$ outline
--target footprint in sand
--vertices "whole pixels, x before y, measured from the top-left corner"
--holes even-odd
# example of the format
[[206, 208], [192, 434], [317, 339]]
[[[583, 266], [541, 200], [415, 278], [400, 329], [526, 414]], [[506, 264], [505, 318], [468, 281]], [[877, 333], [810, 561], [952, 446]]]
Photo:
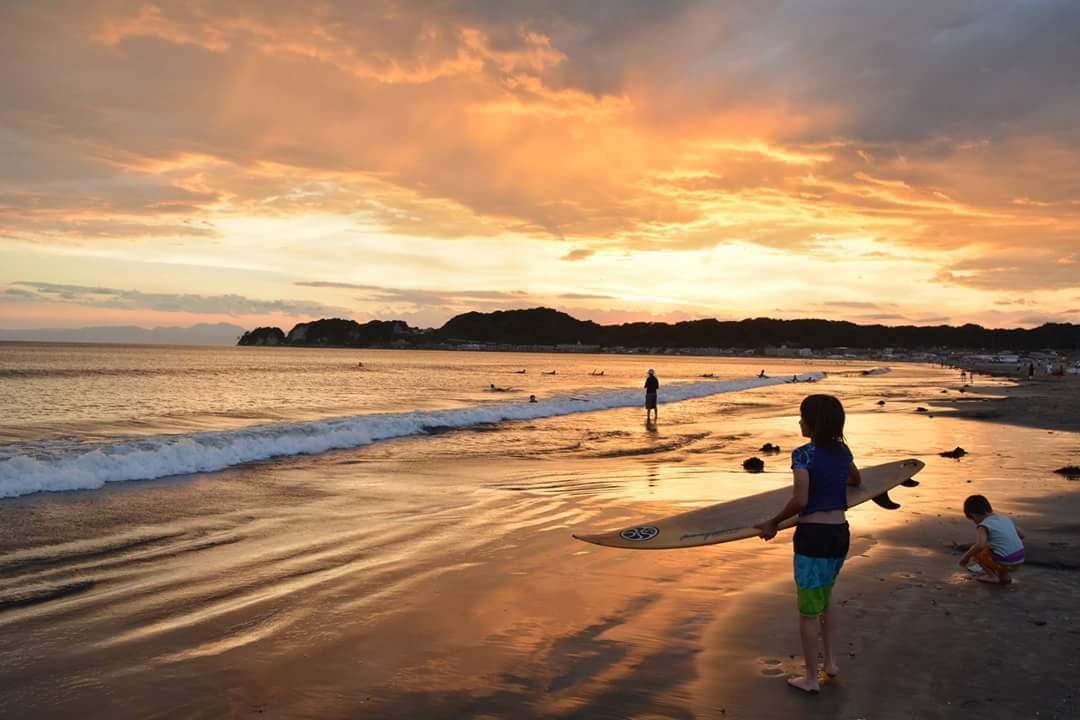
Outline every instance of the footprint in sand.
[[767, 676], [775, 676], [785, 674], [784, 670], [778, 667], [781, 663], [781, 659], [771, 658], [764, 658], [759, 661], [768, 667], [764, 668], [760, 673]]

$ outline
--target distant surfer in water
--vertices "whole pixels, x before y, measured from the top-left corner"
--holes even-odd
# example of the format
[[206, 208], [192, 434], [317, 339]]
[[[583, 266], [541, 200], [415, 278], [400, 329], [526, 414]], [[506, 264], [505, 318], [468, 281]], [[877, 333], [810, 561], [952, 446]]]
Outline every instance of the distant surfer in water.
[[775, 537], [779, 523], [798, 514], [794, 543], [794, 571], [797, 588], [797, 604], [800, 615], [800, 634], [806, 669], [806, 676], [789, 678], [788, 683], [795, 688], [812, 694], [820, 690], [817, 661], [819, 633], [824, 643], [824, 672], [832, 677], [839, 673], [837, 662], [836, 613], [830, 605], [831, 592], [849, 549], [850, 533], [845, 514], [847, 506], [847, 487], [861, 485], [861, 476], [843, 437], [845, 414], [839, 399], [829, 395], [809, 395], [800, 405], [800, 428], [803, 436], [812, 440], [792, 452], [793, 496], [773, 518], [755, 526], [765, 541]]
[[654, 413], [658, 420], [657, 394], [658, 394], [659, 383], [654, 370], [650, 368], [644, 384], [645, 392], [645, 405], [647, 412], [647, 420], [651, 413]]

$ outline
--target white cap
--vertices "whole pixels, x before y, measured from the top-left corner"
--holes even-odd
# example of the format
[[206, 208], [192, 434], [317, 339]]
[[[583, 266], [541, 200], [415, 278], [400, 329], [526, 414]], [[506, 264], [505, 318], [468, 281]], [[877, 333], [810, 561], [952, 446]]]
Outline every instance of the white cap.
[[653, 375], [655, 374], [654, 369], [651, 368], [647, 370], [649, 375]]

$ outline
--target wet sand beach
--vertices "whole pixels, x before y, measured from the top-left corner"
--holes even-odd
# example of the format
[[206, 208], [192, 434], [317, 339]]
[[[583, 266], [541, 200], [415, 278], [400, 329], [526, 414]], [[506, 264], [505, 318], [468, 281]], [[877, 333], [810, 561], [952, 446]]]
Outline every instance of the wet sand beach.
[[[24, 496], [0, 503], [0, 687], [0, 716], [36, 718], [818, 718], [1073, 718], [1080, 702], [1080, 495], [1077, 483], [1052, 472], [1080, 457], [1074, 414], [1026, 426], [1034, 391], [991, 379], [977, 394], [1007, 396], [1012, 419], [989, 423], [941, 410], [960, 388], [952, 372], [910, 365], [880, 377], [835, 376], [815, 385], [783, 385], [664, 406], [654, 429], [636, 408], [512, 423], [494, 444], [483, 427], [236, 467], [220, 472], [108, 486], [96, 491]], [[860, 465], [915, 456], [927, 461], [918, 486], [892, 492], [902, 509], [888, 512], [868, 503], [851, 511], [852, 550], [833, 597], [841, 607], [841, 674], [814, 697], [787, 688], [784, 677], [801, 671], [789, 531], [766, 543], [755, 539], [691, 550], [640, 552], [606, 549], [572, 541], [571, 531], [611, 528], [789, 484], [788, 452], [798, 444], [797, 403], [809, 391], [838, 393], [848, 408], [847, 436]], [[1010, 587], [987, 587], [959, 568], [954, 544], [970, 543], [975, 531], [959, 510], [966, 494], [982, 493], [1026, 531], [1030, 561]], [[769, 441], [781, 446], [760, 475], [743, 473], [740, 463]], [[527, 448], [555, 430], [576, 440], [539, 457]], [[969, 453], [958, 460], [937, 455], [958, 445]]]
[[1048, 376], [1042, 375], [1032, 380], [1023, 379], [1001, 384], [986, 384], [986, 376], [982, 376], [971, 385], [964, 387], [964, 393], [934, 400], [934, 405], [941, 412], [957, 417], [965, 417], [1058, 431], [1080, 432], [1080, 385], [1080, 375]]

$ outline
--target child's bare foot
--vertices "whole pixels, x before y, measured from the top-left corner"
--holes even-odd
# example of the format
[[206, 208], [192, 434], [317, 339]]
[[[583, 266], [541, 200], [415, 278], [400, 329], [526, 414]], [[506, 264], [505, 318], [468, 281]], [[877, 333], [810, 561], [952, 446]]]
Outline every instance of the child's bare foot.
[[807, 677], [789, 677], [786, 682], [791, 686], [797, 689], [810, 694], [816, 694], [820, 691], [820, 686], [816, 679], [811, 679]]
[[990, 584], [1008, 584], [1009, 580], [1003, 579], [993, 575], [980, 575], [976, 577], [977, 582], [978, 581]]
[[836, 677], [839, 673], [839, 668], [836, 662], [826, 662], [824, 665], [824, 671], [828, 677]]

